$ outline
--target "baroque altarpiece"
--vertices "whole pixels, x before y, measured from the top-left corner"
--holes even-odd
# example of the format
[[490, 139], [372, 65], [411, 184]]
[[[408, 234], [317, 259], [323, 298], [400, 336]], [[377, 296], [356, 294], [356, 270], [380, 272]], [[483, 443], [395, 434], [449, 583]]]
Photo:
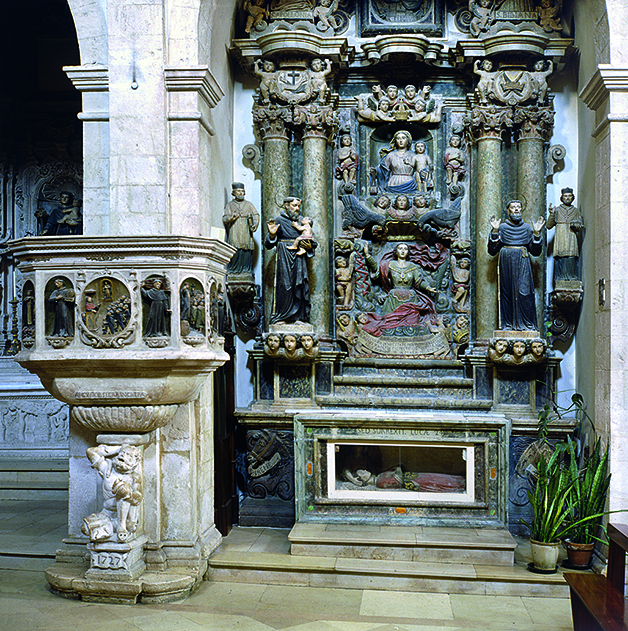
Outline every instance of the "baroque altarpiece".
[[[243, 158], [261, 179], [261, 272], [256, 279], [251, 266], [228, 273], [227, 288], [240, 328], [257, 336], [249, 361], [254, 377], [254, 401], [235, 411], [241, 433], [238, 455], [243, 495], [239, 514], [242, 525], [289, 525], [295, 520], [457, 525], [510, 525], [514, 530], [526, 511], [525, 487], [538, 410], [552, 399], [558, 364], [550, 342], [572, 334], [583, 287], [577, 276], [577, 244], [571, 273], [546, 287], [546, 184], [564, 150], [551, 142], [556, 117], [551, 79], [566, 66], [574, 49], [561, 20], [561, 0], [396, 1], [386, 0], [315, 2], [305, 1], [247, 2], [231, 49], [250, 83], [256, 80], [250, 119], [257, 141], [243, 148]], [[566, 228], [580, 238], [578, 225]]]

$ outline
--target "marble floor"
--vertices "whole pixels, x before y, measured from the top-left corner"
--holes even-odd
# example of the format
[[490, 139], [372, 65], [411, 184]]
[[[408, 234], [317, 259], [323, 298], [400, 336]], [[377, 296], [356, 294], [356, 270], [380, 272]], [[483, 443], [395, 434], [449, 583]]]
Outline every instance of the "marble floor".
[[[41, 569], [50, 563], [63, 534], [66, 508], [57, 503], [30, 501], [0, 501], [0, 631], [29, 631], [33, 630], [66, 631], [137, 631], [274, 631], [434, 631], [438, 630], [527, 631], [566, 631], [572, 629], [569, 601], [565, 598], [486, 596], [304, 587], [256, 584], [204, 582], [194, 594], [180, 601], [161, 605], [117, 605], [95, 604], [61, 598], [49, 592]], [[266, 528], [265, 546], [274, 539], [281, 541], [283, 536], [273, 536]], [[33, 551], [29, 561], [15, 554], [25, 550]]]

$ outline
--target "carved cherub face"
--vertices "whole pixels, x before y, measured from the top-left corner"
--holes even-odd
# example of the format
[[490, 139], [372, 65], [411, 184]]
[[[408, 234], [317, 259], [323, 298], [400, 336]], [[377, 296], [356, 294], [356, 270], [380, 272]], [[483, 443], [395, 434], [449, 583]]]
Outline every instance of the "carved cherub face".
[[115, 470], [120, 473], [127, 473], [131, 471], [139, 464], [140, 458], [140, 452], [137, 447], [128, 445], [121, 448], [121, 449], [113, 461], [112, 465]]
[[388, 112], [390, 108], [390, 102], [389, 100], [384, 98], [379, 101], [378, 108], [379, 110], [384, 112]]
[[350, 323], [350, 319], [348, 315], [346, 314], [340, 314], [342, 315], [338, 316], [338, 321], [341, 326], [345, 327], [349, 325]]
[[466, 258], [461, 258], [459, 262], [459, 267], [462, 269], [468, 269], [470, 266], [470, 259]]
[[544, 346], [542, 342], [537, 340], [531, 343], [531, 351], [534, 356], [538, 358], [542, 356], [544, 353]]
[[274, 334], [270, 334], [267, 338], [266, 342], [268, 347], [271, 352], [275, 352], [279, 349], [280, 345], [280, 338], [278, 335]]
[[487, 72], [491, 72], [492, 70], [492, 62], [489, 60], [484, 60], [482, 65], [483, 65], [484, 70]]
[[375, 202], [375, 206], [379, 208], [384, 210], [388, 208], [390, 205], [390, 201], [388, 197], [386, 196], [379, 196]]
[[275, 66], [273, 62], [268, 60], [263, 62], [263, 68], [265, 72], [271, 73], [275, 71]]
[[514, 357], [519, 359], [522, 358], [525, 353], [526, 349], [525, 343], [521, 341], [516, 341], [513, 345], [513, 353]]
[[348, 134], [344, 134], [341, 138], [341, 145], [344, 146], [351, 146], [352, 142], [351, 136]]
[[297, 344], [297, 340], [295, 336], [290, 334], [289, 334], [284, 337], [284, 347], [285, 347], [287, 351], [292, 352], [296, 349]]
[[542, 72], [544, 69], [544, 62], [540, 60], [534, 64], [534, 67], [535, 71], [540, 72]]
[[313, 348], [314, 342], [313, 337], [310, 335], [302, 335], [301, 338], [301, 343], [304, 349], [307, 351], [311, 350]]
[[391, 85], [389, 85], [386, 91], [388, 98], [392, 101], [396, 99], [398, 94], [398, 90], [397, 86]]
[[404, 210], [408, 208], [409, 206], [409, 200], [407, 196], [405, 195], [400, 195], [396, 197], [395, 204], [394, 204], [396, 208], [400, 210]]
[[415, 153], [419, 154], [423, 154], [426, 150], [426, 146], [424, 142], [421, 141], [416, 143], [415, 148]]
[[461, 330], [465, 330], [469, 328], [469, 318], [466, 316], [459, 316], [456, 321], [456, 327]]
[[320, 72], [322, 69], [322, 63], [321, 59], [317, 58], [314, 58], [311, 63], [311, 67], [314, 72]]
[[450, 138], [450, 146], [457, 148], [461, 145], [461, 140], [459, 136], [455, 135]]
[[347, 262], [345, 258], [340, 256], [338, 257], [337, 257], [335, 261], [337, 269], [338, 268], [346, 268], [347, 266]]
[[502, 355], [506, 352], [508, 345], [507, 341], [503, 339], [498, 339], [495, 343], [495, 350], [497, 354], [501, 356]]
[[427, 205], [427, 201], [424, 195], [418, 195], [413, 197], [413, 205], [418, 208], [425, 208]]
[[359, 313], [356, 318], [358, 323], [361, 325], [363, 325], [367, 323], [368, 321], [368, 316], [364, 313]]
[[416, 97], [416, 93], [417, 91], [415, 86], [413, 85], [407, 85], [405, 88], [405, 92], [406, 98], [412, 100]]

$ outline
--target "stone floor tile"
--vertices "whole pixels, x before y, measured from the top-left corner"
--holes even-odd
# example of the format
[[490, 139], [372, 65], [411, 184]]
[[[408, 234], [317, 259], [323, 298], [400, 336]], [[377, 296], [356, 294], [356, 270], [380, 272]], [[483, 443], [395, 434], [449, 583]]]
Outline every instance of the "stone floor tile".
[[254, 609], [260, 601], [267, 586], [262, 584], [224, 583], [220, 583], [203, 581], [196, 591], [185, 600], [185, 606], [208, 606], [219, 611], [238, 611]]
[[570, 601], [569, 598], [522, 597], [521, 599], [529, 614], [534, 624], [545, 624], [558, 627], [562, 625], [571, 628], [572, 617]]
[[502, 624], [504, 629], [511, 628], [516, 624], [525, 625], [529, 628], [532, 624], [532, 620], [520, 597], [496, 596], [483, 596], [460, 594], [451, 594], [450, 599], [455, 622], [459, 624], [465, 624], [470, 622], [486, 624], [490, 621], [498, 621]]
[[200, 611], [196, 612], [192, 611], [181, 611], [180, 615], [194, 623], [207, 631], [275, 631], [276, 627], [266, 624], [251, 617], [240, 615], [236, 615], [218, 614], [210, 612]]
[[314, 614], [318, 616], [323, 612], [325, 618], [333, 618], [337, 616], [359, 616], [362, 594], [359, 590], [324, 588], [308, 588], [274, 585], [265, 590], [257, 609], [267, 609], [280, 608], [300, 614]]
[[454, 620], [449, 595], [433, 593], [385, 592], [370, 590], [364, 590], [360, 610], [360, 615], [366, 616], [415, 618], [441, 620]]

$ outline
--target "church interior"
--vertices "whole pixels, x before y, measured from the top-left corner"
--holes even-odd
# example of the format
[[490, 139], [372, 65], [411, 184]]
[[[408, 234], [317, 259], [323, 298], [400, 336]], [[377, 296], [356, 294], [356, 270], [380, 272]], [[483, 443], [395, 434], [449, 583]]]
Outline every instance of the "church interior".
[[[628, 159], [628, 7], [618, 0], [24, 0], [4, 6], [0, 147], [0, 571], [12, 627], [25, 615], [32, 628], [65, 628], [71, 618], [93, 630], [121, 616], [128, 628], [359, 629], [570, 629], [580, 582], [611, 580], [605, 564], [627, 535], [605, 525], [628, 523], [628, 398], [628, 247]], [[586, 562], [570, 556], [579, 544], [589, 545]]]

